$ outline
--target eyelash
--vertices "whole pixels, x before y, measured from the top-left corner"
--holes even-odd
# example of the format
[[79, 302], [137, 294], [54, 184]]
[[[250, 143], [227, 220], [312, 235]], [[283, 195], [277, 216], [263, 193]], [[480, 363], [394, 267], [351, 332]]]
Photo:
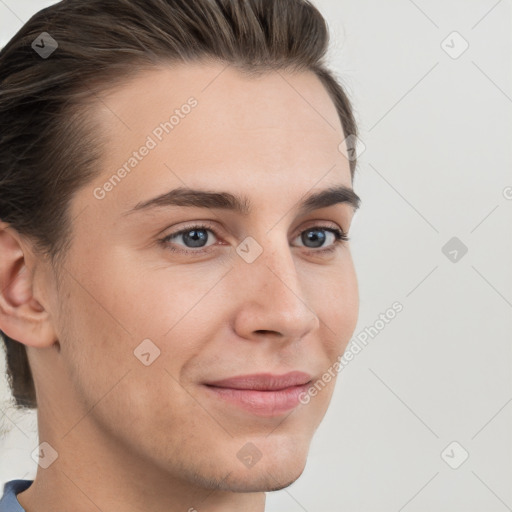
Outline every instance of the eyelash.
[[[197, 250], [185, 250], [177, 249], [171, 245], [170, 240], [180, 236], [193, 230], [204, 230], [213, 232], [216, 238], [219, 238], [215, 230], [211, 225], [201, 223], [192, 225], [174, 233], [168, 234], [158, 242], [172, 252], [189, 255], [204, 254], [211, 252], [210, 248], [214, 245], [204, 248], [200, 248]], [[326, 226], [312, 226], [300, 232], [299, 235], [305, 232], [310, 231], [321, 230], [331, 232], [335, 237], [334, 243], [325, 249], [311, 249], [307, 252], [318, 254], [327, 254], [332, 252], [337, 249], [339, 245], [349, 241], [350, 239], [346, 233], [340, 229]]]

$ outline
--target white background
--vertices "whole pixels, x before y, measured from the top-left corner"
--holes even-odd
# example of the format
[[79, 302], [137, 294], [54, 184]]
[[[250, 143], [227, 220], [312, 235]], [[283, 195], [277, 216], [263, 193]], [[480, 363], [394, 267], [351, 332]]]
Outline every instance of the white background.
[[[397, 300], [404, 308], [341, 372], [331, 406], [312, 443], [308, 464], [301, 478], [287, 489], [267, 495], [267, 511], [308, 512], [354, 511], [403, 512], [500, 512], [512, 509], [512, 238], [511, 234], [512, 202], [503, 192], [512, 186], [512, 2], [508, 0], [315, 0], [331, 27], [330, 64], [344, 83], [355, 107], [365, 149], [361, 154], [354, 188], [363, 200], [351, 232], [353, 252], [360, 285], [360, 316], [355, 336], [371, 325]], [[35, 412], [22, 416], [9, 407], [6, 383], [1, 382], [0, 483], [16, 478], [34, 478], [36, 465], [29, 455], [38, 444]], [[54, 2], [0, 0], [0, 41], [3, 45], [35, 11]], [[453, 236], [469, 249], [453, 263], [441, 250]], [[455, 470], [446, 463], [456, 464], [464, 449], [470, 456]], [[463, 47], [464, 39], [470, 47], [457, 58], [453, 58]], [[455, 440], [458, 444], [443, 457], [442, 452]]]

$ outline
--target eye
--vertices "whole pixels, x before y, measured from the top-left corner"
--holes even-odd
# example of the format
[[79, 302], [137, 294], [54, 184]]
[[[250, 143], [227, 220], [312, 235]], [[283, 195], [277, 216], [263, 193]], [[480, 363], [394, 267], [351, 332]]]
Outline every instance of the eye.
[[193, 250], [192, 251], [177, 249], [170, 243], [176, 244], [175, 240], [181, 240], [185, 243], [185, 247], [193, 249], [200, 249], [210, 246], [205, 244], [209, 239], [207, 232], [215, 234], [214, 230], [209, 226], [202, 224], [198, 225], [194, 225], [168, 235], [159, 241], [166, 245], [171, 251], [181, 253], [198, 253], [207, 252], [209, 251]]
[[[321, 253], [334, 251], [338, 245], [349, 240], [348, 236], [341, 229], [332, 227], [322, 226], [315, 226], [302, 231], [298, 236], [297, 236], [306, 247], [313, 250], [312, 252]], [[330, 235], [333, 243], [325, 247], [326, 241], [330, 237], [326, 235]], [[320, 250], [314, 250], [320, 247]], [[313, 245], [307, 245], [311, 243]]]
[[[173, 252], [185, 254], [201, 254], [210, 252], [212, 250], [207, 248], [211, 247], [215, 243], [207, 244], [211, 237], [207, 234], [210, 233], [216, 238], [216, 233], [212, 226], [205, 224], [195, 224], [168, 235], [159, 241], [160, 243]], [[314, 226], [300, 232], [300, 234], [294, 240], [300, 239], [306, 248], [311, 249], [311, 252], [319, 254], [333, 251], [341, 244], [349, 240], [345, 232], [338, 228], [323, 226]], [[183, 250], [176, 247], [176, 245], [186, 248]], [[329, 237], [333, 243], [328, 244]], [[178, 243], [183, 241], [183, 245]]]

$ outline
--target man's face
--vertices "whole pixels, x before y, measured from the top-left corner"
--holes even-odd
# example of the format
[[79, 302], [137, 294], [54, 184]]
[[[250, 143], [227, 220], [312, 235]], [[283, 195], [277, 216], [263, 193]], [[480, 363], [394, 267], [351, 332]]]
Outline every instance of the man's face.
[[[283, 375], [295, 370], [307, 373], [313, 384], [336, 362], [354, 331], [358, 310], [357, 282], [347, 242], [337, 244], [329, 227], [348, 233], [353, 215], [352, 205], [343, 202], [305, 212], [299, 206], [307, 195], [341, 184], [351, 189], [349, 162], [337, 149], [344, 137], [336, 109], [319, 80], [312, 74], [269, 73], [259, 78], [248, 78], [225, 66], [200, 64], [155, 69], [112, 91], [88, 113], [98, 119], [108, 142], [100, 175], [72, 198], [73, 242], [64, 264], [61, 286], [48, 295], [52, 321], [60, 347], [48, 368], [41, 360], [35, 370], [46, 375], [39, 384], [41, 420], [47, 435], [59, 439], [62, 456], [89, 440], [80, 456], [91, 464], [113, 454], [184, 481], [239, 491], [271, 490], [292, 483], [303, 471], [311, 439], [326, 411], [334, 388], [334, 378], [305, 405], [288, 397], [294, 392], [223, 392], [205, 385], [218, 380], [253, 374]], [[133, 210], [136, 206], [179, 187], [244, 196], [251, 202], [248, 214], [219, 207], [164, 205]], [[160, 240], [181, 230], [188, 231], [164, 242]], [[175, 115], [167, 131], [161, 126]], [[120, 172], [136, 151], [138, 155]]]

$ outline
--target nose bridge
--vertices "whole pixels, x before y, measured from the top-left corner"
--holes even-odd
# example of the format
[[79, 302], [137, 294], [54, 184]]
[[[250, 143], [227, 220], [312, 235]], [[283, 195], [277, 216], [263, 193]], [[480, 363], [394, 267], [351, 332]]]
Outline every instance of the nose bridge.
[[299, 280], [296, 271], [296, 266], [286, 234], [284, 234], [276, 227], [275, 229], [259, 234], [257, 243], [261, 246], [261, 253], [253, 263], [261, 274], [266, 279], [262, 279], [262, 286], [267, 290], [287, 295], [292, 293], [304, 299]]
[[257, 241], [253, 241], [249, 251], [260, 251], [259, 255], [250, 263], [241, 261], [241, 275], [246, 287], [242, 297], [242, 302], [247, 311], [252, 310], [250, 323], [252, 330], [276, 331], [287, 337], [300, 338], [308, 331], [314, 329], [318, 323], [318, 318], [308, 302], [308, 298], [297, 274], [295, 261], [287, 238], [276, 229], [267, 234], [259, 235]]
[[295, 262], [293, 258], [292, 253], [287, 241], [277, 240], [272, 240], [270, 236], [266, 241], [266, 246], [261, 256], [260, 266], [267, 271], [267, 278], [265, 281], [265, 285], [274, 292], [279, 292], [280, 288], [285, 295], [292, 294], [297, 295], [304, 300], [303, 293], [297, 274]]

